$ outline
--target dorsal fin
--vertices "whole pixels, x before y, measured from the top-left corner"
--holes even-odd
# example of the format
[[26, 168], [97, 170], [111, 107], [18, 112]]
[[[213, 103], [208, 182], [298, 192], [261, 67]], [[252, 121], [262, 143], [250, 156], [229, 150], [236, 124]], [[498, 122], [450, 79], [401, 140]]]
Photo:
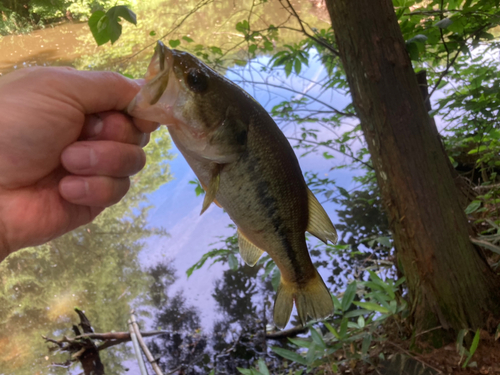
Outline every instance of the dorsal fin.
[[312, 192], [308, 189], [309, 217], [308, 225], [306, 230], [313, 235], [325, 243], [329, 240], [330, 242], [334, 244], [337, 242], [338, 236], [336, 230], [326, 212]]
[[256, 264], [263, 252], [260, 248], [255, 245], [249, 240], [238, 230], [238, 243], [241, 257], [242, 257], [246, 264], [252, 267]]
[[204, 213], [215, 199], [217, 192], [219, 188], [220, 178], [220, 173], [222, 165], [214, 163], [211, 172], [211, 176], [208, 187], [205, 188], [205, 195], [202, 208], [200, 215]]

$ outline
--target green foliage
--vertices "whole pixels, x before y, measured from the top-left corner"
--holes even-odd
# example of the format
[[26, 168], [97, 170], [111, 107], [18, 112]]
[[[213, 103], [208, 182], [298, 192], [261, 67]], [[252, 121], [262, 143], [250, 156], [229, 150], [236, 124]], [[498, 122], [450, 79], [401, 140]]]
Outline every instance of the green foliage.
[[274, 54], [270, 61], [273, 67], [278, 66], [283, 66], [287, 77], [292, 73], [292, 68], [295, 72], [295, 74], [300, 75], [302, 68], [302, 64], [308, 66], [309, 60], [309, 56], [307, 52], [303, 49], [304, 45], [305, 44], [300, 45], [295, 44], [294, 46], [288, 45], [283, 45], [287, 49]]
[[462, 368], [466, 368], [475, 352], [479, 344], [480, 338], [480, 334], [481, 330], [477, 328], [469, 350], [466, 349], [464, 345], [464, 339], [468, 332], [466, 329], [462, 329], [459, 333], [457, 337], [457, 343], [456, 341], [457, 350], [461, 357], [461, 361], [464, 356], [466, 356], [465, 362], [463, 363]]
[[[237, 234], [228, 237], [220, 236], [218, 237], [221, 239], [218, 243], [222, 244], [222, 247], [213, 249], [204, 254], [200, 260], [198, 261], [186, 271], [188, 278], [196, 270], [200, 269], [209, 259], [213, 260], [210, 266], [216, 263], [228, 263], [231, 269], [237, 269], [239, 265], [236, 255], [239, 252], [238, 247], [238, 243]], [[234, 229], [236, 227], [233, 225], [229, 225], [229, 227]]]
[[[93, 12], [122, 6], [119, 2], [112, 0], [53, 0], [49, 1], [43, 0], [29, 0], [25, 1], [4, 1], [0, 2], [0, 35], [6, 35], [16, 33], [26, 33], [31, 31], [35, 28], [39, 28], [56, 21], [67, 18], [74, 20], [80, 21], [88, 19]], [[138, 4], [138, 0], [127, 0], [126, 4], [130, 6]]]
[[190, 182], [188, 183], [195, 185], [195, 193], [197, 197], [205, 193], [205, 192], [202, 186], [201, 185], [200, 181], [197, 179], [195, 180], [188, 181]]
[[[354, 281], [350, 283], [341, 300], [332, 295], [336, 309], [334, 317], [320, 323], [311, 322], [308, 326], [310, 335], [305, 338], [289, 338], [289, 347], [271, 346], [272, 351], [284, 359], [294, 363], [293, 367], [289, 369], [285, 365], [282, 370], [272, 372], [278, 375], [283, 374], [290, 374], [315, 373], [323, 371], [327, 368], [337, 371], [341, 369], [349, 369], [353, 361], [365, 361], [370, 364], [370, 353], [372, 349], [376, 351], [377, 343], [385, 341], [387, 337], [382, 328], [384, 323], [389, 320], [402, 321], [409, 313], [406, 301], [400, 296], [400, 288], [405, 279], [396, 281], [389, 279], [383, 280], [376, 274], [371, 272], [369, 281]], [[242, 374], [263, 374], [262, 358], [258, 363], [259, 368], [239, 369]], [[335, 353], [343, 353], [340, 355], [332, 355]]]
[[135, 13], [130, 10], [127, 6], [114, 6], [106, 12], [102, 11], [97, 11], [92, 14], [88, 21], [89, 27], [98, 45], [102, 45], [111, 40], [111, 44], [116, 43], [122, 32], [122, 25], [120, 24], [121, 18], [135, 25], [137, 24]]
[[258, 369], [249, 369], [237, 368], [240, 373], [246, 375], [270, 375], [269, 369], [268, 368], [264, 360], [262, 358], [258, 360]]

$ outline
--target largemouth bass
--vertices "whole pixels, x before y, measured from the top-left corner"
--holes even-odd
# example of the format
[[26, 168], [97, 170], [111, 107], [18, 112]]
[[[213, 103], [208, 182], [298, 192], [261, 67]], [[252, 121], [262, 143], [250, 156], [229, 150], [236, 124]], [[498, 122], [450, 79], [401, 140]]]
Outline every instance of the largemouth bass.
[[134, 117], [153, 121], [167, 125], [172, 139], [200, 181], [206, 192], [202, 213], [214, 202], [225, 209], [238, 228], [240, 255], [249, 266], [254, 266], [264, 251], [268, 253], [281, 271], [281, 279], [274, 305], [274, 324], [282, 329], [288, 322], [295, 302], [300, 322], [305, 325], [308, 316], [314, 319], [326, 318], [333, 313], [333, 302], [329, 291], [311, 261], [304, 236], [307, 231], [325, 242], [335, 243], [337, 239], [336, 231], [327, 214], [307, 186], [292, 147], [266, 110], [242, 89], [222, 76], [188, 53], [167, 48], [159, 41], [145, 77], [146, 83], [128, 108], [129, 114]]

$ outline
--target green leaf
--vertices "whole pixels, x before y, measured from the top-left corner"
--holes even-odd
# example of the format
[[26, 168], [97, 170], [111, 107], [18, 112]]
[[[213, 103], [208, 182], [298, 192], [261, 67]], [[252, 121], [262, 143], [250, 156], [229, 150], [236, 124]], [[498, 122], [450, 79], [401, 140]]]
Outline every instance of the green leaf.
[[223, 54], [222, 50], [218, 47], [214, 46], [211, 46], [210, 49], [211, 52], [215, 54], [223, 55]]
[[364, 309], [355, 309], [357, 310], [352, 310], [344, 314], [344, 317], [347, 318], [358, 317], [363, 315], [367, 315], [372, 313], [372, 311]]
[[388, 237], [382, 236], [377, 238], [376, 237], [376, 241], [383, 245], [385, 247], [390, 249], [392, 246], [390, 241]]
[[465, 362], [462, 367], [463, 368], [467, 367], [467, 365], [470, 360], [474, 354], [478, 346], [480, 338], [480, 329], [477, 329], [476, 333], [473, 339], [469, 352], [469, 354]]
[[260, 373], [263, 375], [270, 375], [269, 369], [268, 369], [266, 364], [264, 360], [261, 357], [258, 361], [258, 365]]
[[260, 375], [260, 372], [259, 372], [254, 369], [246, 369], [237, 367], [237, 369], [241, 374], [248, 375]]
[[314, 327], [310, 327], [310, 330], [311, 336], [313, 340], [320, 348], [325, 349], [326, 349], [326, 346], [324, 341], [322, 337]]
[[257, 45], [255, 44], [251, 44], [248, 49], [249, 53], [251, 54], [255, 54], [255, 52], [257, 49]]
[[233, 255], [235, 254], [229, 254], [228, 259], [229, 266], [232, 271], [233, 269], [233, 271], [238, 269], [239, 264], [237, 258]]
[[283, 348], [277, 347], [271, 347], [272, 350], [276, 353], [282, 357], [298, 363], [303, 365], [307, 365], [307, 363], [306, 359], [299, 354]]
[[473, 239], [475, 238], [470, 238], [471, 242], [477, 245], [488, 249], [495, 253], [500, 255], [500, 247], [493, 244], [493, 243], [483, 240]]
[[342, 309], [344, 312], [348, 310], [352, 303], [356, 294], [356, 292], [357, 286], [355, 281], [354, 281], [350, 284], [349, 284], [344, 293], [344, 295], [342, 299]]
[[193, 42], [194, 40], [187, 36], [183, 36], [182, 39], [189, 43]]
[[309, 340], [307, 340], [299, 338], [289, 338], [287, 339], [295, 345], [299, 347], [309, 348], [311, 346], [312, 342]]
[[315, 343], [313, 342], [306, 355], [306, 359], [305, 357], [308, 366], [311, 366], [315, 360], [316, 359], [317, 347]]
[[156, 32], [153, 30], [151, 31], [150, 31], [149, 35], [153, 37], [156, 36]]
[[243, 67], [247, 65], [247, 61], [246, 60], [236, 59], [234, 61], [236, 65], [241, 66]]
[[424, 43], [427, 41], [428, 37], [424, 35], [420, 34], [419, 34], [417, 35], [416, 35], [412, 38], [411, 38], [405, 43], [410, 44], [416, 42], [420, 43]]
[[332, 295], [332, 299], [334, 304], [335, 309], [340, 310], [342, 309], [341, 304], [337, 297]]
[[249, 24], [247, 20], [245, 20], [236, 24], [236, 30], [241, 32], [245, 34], [246, 34], [249, 29]]
[[327, 322], [323, 322], [323, 323], [332, 334], [338, 339], [342, 338], [340, 336], [340, 335], [336, 329], [331, 325]]
[[181, 41], [177, 39], [175, 40], [169, 40], [169, 45], [173, 48], [175, 48], [180, 45]]
[[300, 74], [301, 70], [301, 61], [298, 59], [296, 59], [294, 63], [294, 68], [297, 75]]
[[344, 317], [341, 322], [339, 336], [340, 334], [340, 339], [344, 339], [346, 335], [348, 326], [348, 319]]
[[335, 158], [334, 157], [334, 156], [325, 151], [324, 153], [323, 151], [323, 157], [328, 160], [329, 159]]
[[417, 45], [415, 44], [417, 43], [407, 43], [406, 46], [407, 50], [411, 60], [416, 61], [418, 61], [419, 57], [419, 50]]
[[363, 316], [359, 316], [358, 319], [357, 323], [360, 328], [364, 328], [365, 324], [365, 320]]
[[95, 11], [90, 17], [88, 21], [88, 25], [96, 42], [99, 46], [104, 44], [108, 42], [110, 38], [109, 34], [105, 31], [106, 29], [106, 24], [109, 20], [104, 11]]
[[293, 66], [293, 62], [294, 61], [291, 60], [287, 61], [285, 65], [285, 69], [286, 77], [288, 77], [291, 73]]
[[341, 195], [342, 195], [347, 198], [350, 198], [350, 196], [349, 192], [345, 189], [339, 186], [337, 186], [337, 188]]
[[440, 89], [444, 87], [448, 84], [448, 81], [444, 80], [442, 80], [439, 84], [437, 88], [438, 89]]
[[111, 18], [107, 28], [109, 33], [111, 43], [113, 44], [118, 40], [121, 35], [122, 31], [122, 26], [118, 21], [117, 19], [113, 20]]
[[372, 336], [370, 335], [366, 335], [363, 340], [362, 345], [362, 353], [363, 355], [367, 354], [368, 351], [370, 347], [372, 340]]
[[127, 6], [119, 5], [111, 8], [105, 13], [102, 11], [97, 11], [92, 14], [88, 21], [89, 27], [98, 45], [102, 45], [110, 40], [112, 44], [118, 40], [122, 32], [122, 26], [120, 22], [122, 18], [131, 23], [136, 24], [136, 15]]
[[465, 210], [466, 215], [467, 214], [471, 214], [479, 209], [481, 205], [481, 201], [475, 200], [471, 202]]
[[107, 11], [107, 15], [109, 16], [111, 20], [118, 22], [119, 21], [119, 17], [135, 25], [137, 24], [136, 14], [126, 6], [124, 5], [119, 5], [111, 8]]
[[269, 41], [265, 41], [264, 44], [264, 49], [268, 51], [273, 51], [274, 47], [272, 43]]
[[435, 26], [442, 29], [445, 29], [453, 23], [453, 20], [452, 20], [448, 18], [445, 18], [441, 20], [434, 25]]
[[390, 310], [375, 303], [369, 302], [354, 302], [354, 304], [368, 310], [380, 312], [386, 314], [390, 312]]
[[278, 287], [279, 287], [281, 275], [280, 271], [278, 267], [276, 267], [272, 275], [272, 277], [271, 281], [274, 291], [277, 291]]

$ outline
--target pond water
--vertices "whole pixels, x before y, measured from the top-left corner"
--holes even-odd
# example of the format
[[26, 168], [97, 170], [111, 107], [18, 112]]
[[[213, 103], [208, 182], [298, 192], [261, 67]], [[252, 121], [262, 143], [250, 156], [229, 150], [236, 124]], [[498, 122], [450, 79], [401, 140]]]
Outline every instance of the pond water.
[[[240, 264], [231, 269], [226, 261], [210, 266], [211, 260], [188, 278], [185, 272], [210, 249], [235, 249], [234, 239], [225, 240], [234, 234], [230, 219], [221, 209], [213, 205], [200, 217], [202, 198], [195, 195], [194, 174], [169, 140], [167, 131], [163, 126], [154, 136], [147, 149], [148, 163], [144, 171], [133, 178], [131, 190], [121, 203], [103, 213], [92, 223], [45, 245], [20, 251], [0, 263], [0, 374], [80, 374], [82, 370], [79, 365], [65, 366], [69, 354], [49, 350], [41, 335], [58, 339], [64, 335], [73, 336], [71, 325], [79, 322], [74, 306], [84, 310], [96, 332], [127, 331], [130, 310], [135, 308], [142, 330], [166, 330], [171, 333], [146, 340], [154, 355], [160, 358], [160, 365], [167, 373], [205, 374], [215, 367], [220, 374], [237, 374], [236, 367], [249, 367], [258, 357], [267, 356], [272, 363], [265, 337], [266, 327], [272, 326], [272, 309], [274, 294], [270, 274], [262, 281], [263, 265], [252, 268]], [[113, 69], [139, 78], [144, 74], [156, 38], [168, 34], [165, 41], [187, 35], [197, 43], [225, 47], [237, 43], [242, 37], [233, 29], [236, 23], [247, 18], [251, 3], [208, 2], [200, 11], [183, 20], [197, 2], [142, 2], [138, 10], [138, 26], [124, 25], [122, 38], [114, 45], [96, 46], [85, 23], [65, 23], [26, 34], [0, 38], [0, 74], [23, 67], [37, 65], [71, 65], [80, 69]], [[140, 373], [129, 342], [103, 351], [101, 357], [107, 374]], [[268, 109], [295, 94], [285, 89], [273, 88], [261, 89], [258, 84], [244, 87]], [[255, 7], [255, 22], [265, 25], [285, 21], [289, 15], [278, 2]], [[317, 153], [299, 159], [302, 169], [330, 177], [333, 163]], [[268, 79], [248, 67], [227, 69], [227, 76], [241, 84], [246, 81], [263, 82]], [[322, 27], [327, 13], [307, 1], [295, 3], [299, 12]], [[313, 94], [315, 89], [310, 87], [310, 80], [325, 74], [320, 63], [312, 59], [299, 92]], [[335, 172], [333, 178], [348, 191], [352, 186], [353, 171], [343, 169]], [[334, 223], [338, 222], [334, 205], [324, 206]], [[332, 268], [328, 266], [319, 269], [325, 280], [332, 277]], [[292, 123], [284, 127], [287, 135], [293, 136], [297, 130]], [[348, 102], [344, 97], [333, 97], [340, 109]], [[253, 61], [258, 65], [267, 64], [269, 57], [262, 56]], [[294, 36], [284, 34], [284, 42], [293, 40]], [[332, 102], [332, 96], [322, 95], [323, 100]], [[182, 21], [182, 27], [171, 31], [174, 25]], [[244, 53], [245, 44], [234, 53]], [[190, 48], [186, 41], [181, 47]]]

